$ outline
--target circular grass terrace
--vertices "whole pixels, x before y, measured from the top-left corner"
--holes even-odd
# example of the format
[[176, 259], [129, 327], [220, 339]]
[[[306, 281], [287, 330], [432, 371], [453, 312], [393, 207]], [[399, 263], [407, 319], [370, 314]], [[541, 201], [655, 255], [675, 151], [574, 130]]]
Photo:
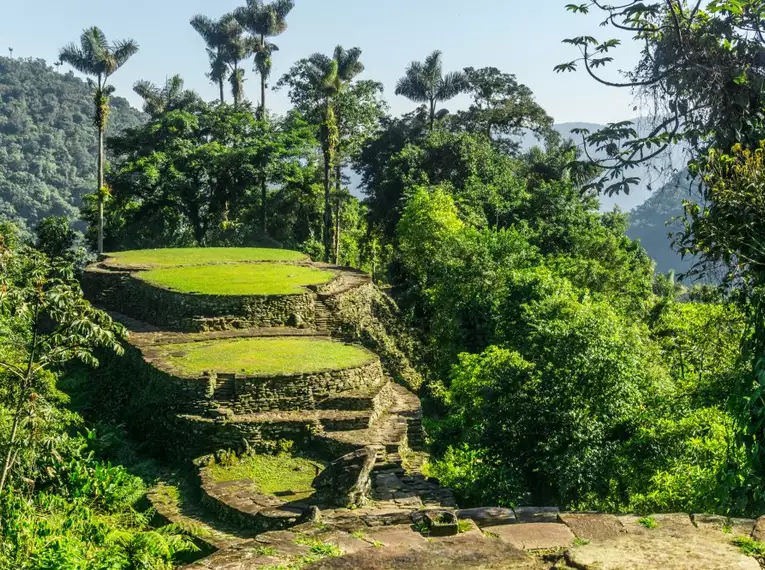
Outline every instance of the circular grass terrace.
[[290, 337], [254, 337], [164, 345], [157, 352], [157, 356], [177, 370], [188, 376], [197, 376], [210, 371], [222, 373], [241, 373], [250, 376], [268, 376], [306, 374], [361, 367], [374, 361], [377, 357], [363, 348], [326, 339]]
[[248, 296], [289, 295], [303, 293], [306, 286], [323, 284], [332, 280], [336, 276], [333, 272], [306, 266], [277, 263], [239, 263], [241, 264], [200, 265], [160, 268], [137, 273], [136, 278], [155, 286], [173, 291], [189, 294], [228, 296]]
[[136, 267], [169, 267], [187, 265], [256, 262], [295, 262], [309, 259], [304, 253], [289, 250], [262, 248], [224, 248], [175, 248], [138, 250], [107, 253], [108, 263], [115, 266]]

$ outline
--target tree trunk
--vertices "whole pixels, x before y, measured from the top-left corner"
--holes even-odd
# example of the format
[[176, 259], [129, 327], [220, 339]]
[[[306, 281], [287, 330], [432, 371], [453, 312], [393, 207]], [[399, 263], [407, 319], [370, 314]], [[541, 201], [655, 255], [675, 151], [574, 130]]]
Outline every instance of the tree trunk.
[[430, 130], [432, 131], [434, 128], [435, 120], [436, 102], [433, 98], [430, 102]]
[[6, 455], [4, 459], [2, 473], [0, 476], [0, 493], [1, 495], [12, 467], [13, 452], [23, 407], [23, 399], [24, 391], [23, 387], [20, 391], [19, 399], [14, 416], [14, 419], [10, 438]]
[[220, 77], [219, 82], [220, 100], [221, 104], [225, 103], [225, 96], [224, 79]]
[[[262, 119], [265, 119], [266, 109], [266, 79], [265, 68], [271, 64], [269, 63], [264, 63], [264, 69], [261, 69], [261, 99], [260, 114]], [[261, 45], [265, 51], [265, 36], [261, 34]]]
[[324, 258], [325, 262], [329, 262], [331, 258], [332, 242], [332, 218], [331, 195], [331, 152], [329, 146], [330, 142], [325, 142], [324, 157], [324, 184], [325, 194], [324, 199], [325, 203], [324, 216], [324, 233], [323, 237], [324, 245]]
[[98, 134], [98, 158], [97, 165], [98, 187], [98, 234], [97, 247], [99, 255], [104, 253], [104, 199], [105, 201], [104, 188], [105, 184], [104, 177], [104, 164], [105, 160], [104, 151], [104, 135], [105, 125], [100, 118], [102, 112], [100, 109], [96, 111], [99, 115]]
[[341, 221], [340, 216], [341, 212], [342, 188], [342, 168], [340, 164], [335, 165], [335, 188], [336, 192], [335, 215], [334, 248], [333, 257], [333, 261], [336, 265], [339, 261], [340, 249], [340, 243]]
[[234, 81], [232, 85], [233, 88], [234, 106], [238, 108], [240, 94], [239, 87], [238, 62], [235, 60], [234, 67]]
[[261, 214], [262, 218], [262, 231], [264, 236], [268, 236], [267, 219], [267, 182], [265, 178], [261, 182], [261, 202], [262, 210]]

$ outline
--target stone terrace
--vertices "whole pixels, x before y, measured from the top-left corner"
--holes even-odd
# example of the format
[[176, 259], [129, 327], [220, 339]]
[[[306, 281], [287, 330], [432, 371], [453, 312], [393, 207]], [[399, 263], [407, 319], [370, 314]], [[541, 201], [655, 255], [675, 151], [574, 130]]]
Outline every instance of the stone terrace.
[[[163, 347], [230, 342], [242, 339], [314, 340], [322, 343], [339, 342], [340, 327], [333, 310], [341, 298], [371, 285], [369, 277], [353, 270], [313, 264], [316, 268], [329, 269], [337, 276], [325, 285], [307, 287], [304, 293], [294, 295], [234, 300], [164, 291], [132, 277], [141, 266], [126, 267], [108, 259], [85, 270], [84, 288], [94, 302], [112, 310], [112, 316], [131, 331], [130, 341], [138, 386], [146, 384], [139, 376], [146, 374], [163, 395], [160, 411], [172, 415], [173, 437], [168, 437], [168, 453], [187, 459], [224, 449], [243, 450], [243, 445], [256, 449], [266, 441], [292, 440], [299, 452], [305, 451], [329, 461], [354, 450], [371, 447], [377, 455], [371, 474], [371, 492], [361, 509], [322, 508], [321, 516], [335, 526], [379, 526], [411, 521], [412, 514], [424, 508], [456, 508], [452, 493], [426, 478], [420, 471], [424, 454], [410, 450], [421, 448], [423, 440], [420, 402], [416, 395], [394, 382], [382, 367], [379, 358], [371, 352], [368, 362], [357, 367], [293, 374], [246, 375], [236, 371], [236, 363], [227, 363], [195, 376], [171, 363], [185, 358], [183, 351], [170, 354]], [[202, 466], [199, 481], [200, 499], [187, 499], [197, 492], [187, 493], [182, 508], [162, 490], [172, 488], [160, 485], [150, 496], [161, 518], [195, 530], [199, 541], [220, 552], [202, 563], [211, 569], [227, 550], [245, 548], [247, 537], [258, 530], [287, 529], [313, 515], [316, 505], [294, 500], [290, 495], [279, 497], [262, 495], [252, 480], [215, 482]], [[306, 548], [292, 548], [290, 552], [298, 553]]]

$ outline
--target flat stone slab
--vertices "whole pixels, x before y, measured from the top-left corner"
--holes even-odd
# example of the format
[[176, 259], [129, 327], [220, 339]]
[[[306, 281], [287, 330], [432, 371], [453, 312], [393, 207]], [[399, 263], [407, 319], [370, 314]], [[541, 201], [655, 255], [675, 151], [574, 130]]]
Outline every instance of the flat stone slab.
[[496, 535], [502, 541], [520, 550], [534, 550], [566, 548], [574, 544], [575, 536], [566, 525], [559, 523], [522, 523], [524, 524], [505, 525], [492, 527], [489, 532]]
[[513, 509], [518, 523], [541, 523], [546, 522], [553, 523], [557, 522], [558, 515], [560, 511], [557, 507], [540, 507], [528, 506], [524, 507], [517, 507]]
[[398, 526], [371, 528], [363, 531], [364, 539], [374, 542], [380, 543], [385, 546], [405, 546], [408, 548], [420, 546], [428, 540], [418, 532], [413, 530], [411, 526], [402, 525]]
[[473, 535], [458, 536], [424, 541], [413, 547], [398, 545], [369, 549], [350, 555], [334, 558], [328, 558], [305, 567], [314, 570], [441, 570], [445, 569], [460, 570], [541, 570], [545, 568], [538, 561], [521, 551], [499, 540], [477, 538]]
[[615, 538], [622, 534], [626, 533], [626, 531], [621, 523], [615, 516], [603, 514], [571, 513], [561, 513], [558, 518], [579, 538], [592, 541], [601, 541]]
[[515, 513], [512, 509], [497, 507], [480, 507], [482, 508], [460, 509], [457, 513], [458, 519], [472, 520], [480, 527], [487, 527], [506, 524], [512, 524], [517, 522]]
[[569, 565], [580, 570], [646, 570], [650, 569], [665, 570], [760, 570], [760, 564], [754, 559], [742, 554], [731, 542], [731, 535], [716, 531], [690, 530], [677, 535], [677, 531], [660, 532], [658, 528], [643, 534], [626, 535], [607, 541], [573, 548], [567, 551], [565, 557]]

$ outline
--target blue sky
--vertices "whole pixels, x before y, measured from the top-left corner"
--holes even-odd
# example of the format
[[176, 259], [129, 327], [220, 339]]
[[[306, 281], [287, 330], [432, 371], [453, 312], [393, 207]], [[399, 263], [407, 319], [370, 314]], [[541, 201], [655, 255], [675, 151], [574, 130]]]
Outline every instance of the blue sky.
[[[385, 96], [395, 114], [410, 111], [415, 105], [393, 94], [395, 83], [412, 59], [422, 59], [435, 48], [443, 51], [446, 70], [492, 65], [515, 75], [534, 90], [538, 100], [558, 122], [605, 122], [634, 117], [631, 93], [598, 85], [584, 74], [554, 74], [553, 65], [576, 57], [575, 48], [560, 43], [563, 38], [587, 33], [605, 39], [596, 16], [584, 17], [567, 13], [563, 7], [569, 0], [385, 0], [296, 0], [296, 7], [289, 19], [289, 30], [275, 41], [282, 50], [275, 55], [274, 82], [296, 60], [318, 51], [330, 53], [336, 44], [362, 47], [367, 77], [384, 82], [386, 90]], [[210, 100], [216, 97], [216, 88], [206, 80], [207, 59], [202, 41], [187, 22], [197, 12], [216, 17], [244, 2], [236, 0], [134, 0], [119, 3], [107, 0], [4, 0], [0, 25], [0, 49], [14, 48], [14, 57], [41, 57], [53, 63], [61, 46], [78, 38], [82, 28], [98, 24], [111, 40], [132, 36], [142, 48], [112, 79], [119, 93], [138, 106], [139, 100], [132, 92], [131, 85], [140, 78], [162, 83], [167, 76], [180, 73], [189, 85]], [[282, 112], [289, 106], [285, 93], [271, 93], [269, 107]], [[631, 68], [638, 48], [628, 44], [620, 68]], [[248, 70], [247, 94], [256, 100], [258, 91], [255, 73]], [[460, 99], [447, 106], [453, 109], [465, 103]]]

